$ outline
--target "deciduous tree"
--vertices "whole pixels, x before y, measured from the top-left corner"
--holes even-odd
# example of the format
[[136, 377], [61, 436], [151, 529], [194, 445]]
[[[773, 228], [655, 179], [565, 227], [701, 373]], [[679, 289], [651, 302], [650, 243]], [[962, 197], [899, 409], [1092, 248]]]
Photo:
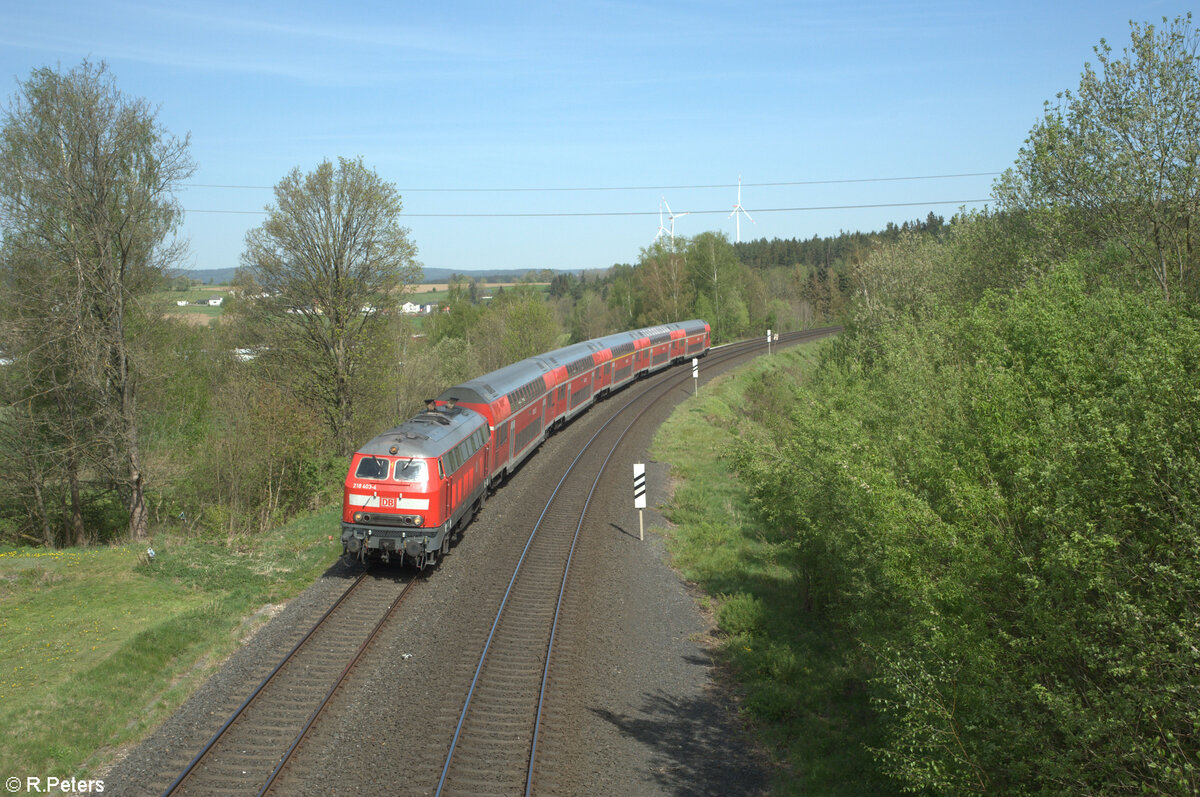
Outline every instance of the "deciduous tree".
[[1164, 296], [1169, 298], [1178, 290], [1195, 297], [1200, 291], [1197, 275], [1197, 221], [1200, 217], [1200, 60], [1196, 59], [1200, 39], [1189, 14], [1159, 28], [1132, 22], [1131, 46], [1118, 59], [1104, 40], [1095, 48], [1099, 69], [1086, 64], [1077, 92], [1061, 92], [1055, 105], [1047, 102], [1043, 119], [1033, 128], [1017, 162], [997, 183], [997, 194], [1003, 207], [1010, 210], [1055, 210], [1092, 235], [1094, 243], [1116, 242], [1126, 247], [1151, 270]]
[[247, 234], [242, 282], [247, 313], [264, 331], [274, 361], [289, 366], [284, 370], [298, 391], [322, 409], [335, 447], [345, 455], [356, 445], [351, 433], [355, 396], [372, 382], [361, 370], [370, 359], [370, 336], [383, 332], [406, 288], [419, 278], [420, 268], [408, 229], [400, 224], [401, 198], [394, 185], [383, 180], [360, 160], [339, 159], [336, 165], [328, 160], [306, 175], [296, 168], [275, 187], [275, 204], [267, 207], [267, 220]]
[[[147, 533], [145, 481], [140, 447], [137, 396], [142, 367], [134, 346], [134, 326], [145, 319], [138, 301], [182, 255], [182, 246], [171, 237], [183, 213], [171, 192], [194, 171], [187, 140], [167, 133], [146, 101], [122, 95], [105, 65], [86, 62], [68, 72], [47, 68], [35, 70], [5, 108], [0, 135], [0, 227], [5, 245], [0, 266], [4, 287], [2, 348], [13, 359], [18, 380], [8, 380], [10, 412], [4, 416], [13, 431], [40, 445], [44, 456], [25, 461], [31, 485], [64, 483], [71, 504], [68, 541], [81, 542], [80, 483], [85, 477], [121, 491], [129, 514], [129, 533], [137, 539]], [[52, 463], [49, 473], [39, 463]]]

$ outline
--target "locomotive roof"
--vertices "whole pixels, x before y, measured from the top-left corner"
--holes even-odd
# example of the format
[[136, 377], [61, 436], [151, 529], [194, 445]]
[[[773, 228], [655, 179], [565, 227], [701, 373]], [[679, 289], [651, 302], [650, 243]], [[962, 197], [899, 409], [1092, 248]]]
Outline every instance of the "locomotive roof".
[[480, 426], [486, 426], [486, 419], [481, 415], [465, 407], [440, 407], [435, 411], [426, 411], [378, 435], [359, 448], [357, 453], [366, 455], [412, 457], [436, 457], [443, 454]]
[[446, 390], [438, 397], [440, 401], [456, 397], [460, 402], [473, 403], [490, 403], [535, 380], [557, 367], [567, 365], [591, 353], [645, 338], [652, 338], [682, 329], [690, 336], [704, 330], [705, 324], [704, 320], [691, 320], [617, 333], [556, 349], [544, 354], [522, 360]]

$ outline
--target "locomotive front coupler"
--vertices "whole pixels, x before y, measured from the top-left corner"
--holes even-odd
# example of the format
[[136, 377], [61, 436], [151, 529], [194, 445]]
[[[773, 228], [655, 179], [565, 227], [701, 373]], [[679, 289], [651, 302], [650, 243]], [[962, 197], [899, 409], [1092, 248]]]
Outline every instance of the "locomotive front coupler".
[[426, 546], [426, 539], [411, 537], [404, 540], [404, 554], [414, 562], [418, 570], [423, 570], [429, 562], [429, 556]]

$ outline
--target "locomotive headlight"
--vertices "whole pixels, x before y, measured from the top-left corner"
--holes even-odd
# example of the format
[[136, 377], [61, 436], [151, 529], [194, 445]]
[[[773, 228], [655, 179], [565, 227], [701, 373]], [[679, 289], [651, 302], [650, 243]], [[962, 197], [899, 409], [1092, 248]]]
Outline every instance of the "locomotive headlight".
[[423, 518], [418, 515], [412, 517], [413, 525], [419, 527], [423, 525]]
[[352, 518], [354, 523], [362, 523], [363, 514], [362, 512], [355, 512]]

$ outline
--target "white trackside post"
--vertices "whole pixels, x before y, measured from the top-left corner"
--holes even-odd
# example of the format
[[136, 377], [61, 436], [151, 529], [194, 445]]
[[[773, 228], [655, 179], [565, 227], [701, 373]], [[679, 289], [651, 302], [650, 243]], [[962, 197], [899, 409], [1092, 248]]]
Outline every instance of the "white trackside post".
[[770, 329], [767, 329], [767, 342], [768, 354], [771, 355], [771, 349], [772, 333]]
[[698, 358], [692, 358], [692, 373], [694, 381], [694, 395], [698, 393]]
[[634, 464], [634, 501], [639, 513], [639, 540], [644, 540], [644, 529], [643, 512], [646, 506], [646, 487], [645, 464]]

